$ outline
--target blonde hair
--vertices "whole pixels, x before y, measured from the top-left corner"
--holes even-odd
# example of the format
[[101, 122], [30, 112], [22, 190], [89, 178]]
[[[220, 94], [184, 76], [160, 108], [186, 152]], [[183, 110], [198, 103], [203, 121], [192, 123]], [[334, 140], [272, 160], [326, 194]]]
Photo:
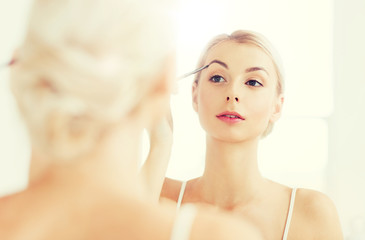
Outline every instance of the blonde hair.
[[[271, 59], [275, 68], [277, 76], [277, 94], [279, 95], [284, 93], [284, 82], [283, 71], [280, 57], [270, 42], [262, 35], [258, 33], [252, 31], [242, 30], [238, 30], [229, 35], [227, 34], [222, 34], [218, 35], [211, 40], [207, 45], [200, 58], [197, 65], [197, 68], [203, 67], [207, 56], [210, 50], [215, 46], [222, 42], [227, 41], [231, 41], [242, 44], [252, 44], [262, 49]], [[262, 135], [262, 138], [266, 136], [271, 132], [273, 127], [273, 123], [269, 123], [266, 129]], [[198, 72], [194, 79], [194, 83], [198, 84], [202, 72]]]
[[62, 159], [69, 159], [86, 153], [92, 149], [107, 126], [122, 120], [124, 116], [136, 108], [150, 87], [150, 79], [161, 71], [163, 62], [174, 48], [173, 22], [170, 15], [172, 7], [167, 0], [162, 0], [151, 2], [147, 0], [35, 0], [31, 13], [27, 34], [24, 42], [19, 50], [18, 60], [12, 71], [11, 82], [12, 89], [29, 130], [32, 142], [52, 157]]

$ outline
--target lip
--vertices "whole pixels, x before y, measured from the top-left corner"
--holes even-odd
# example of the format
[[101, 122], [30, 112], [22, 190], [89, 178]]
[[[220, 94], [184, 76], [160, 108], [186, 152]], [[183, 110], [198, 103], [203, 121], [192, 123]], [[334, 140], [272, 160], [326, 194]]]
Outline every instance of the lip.
[[227, 111], [221, 113], [215, 116], [222, 121], [228, 123], [237, 123], [241, 122], [245, 120], [244, 116], [243, 118], [239, 113], [235, 112]]

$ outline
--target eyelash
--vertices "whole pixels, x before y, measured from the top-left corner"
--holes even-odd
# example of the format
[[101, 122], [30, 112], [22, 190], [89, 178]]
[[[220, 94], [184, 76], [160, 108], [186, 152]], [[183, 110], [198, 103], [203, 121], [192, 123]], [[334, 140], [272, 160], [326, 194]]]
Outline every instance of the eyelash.
[[[262, 87], [263, 86], [262, 83], [259, 82], [259, 81], [252, 79], [250, 80], [248, 80], [245, 84], [249, 86], [256, 87]], [[254, 85], [259, 84], [259, 86], [255, 86], [248, 83], [252, 83], [256, 84]]]
[[[259, 81], [252, 79], [250, 80], [249, 80], [244, 84], [252, 87], [261, 87], [263, 86], [262, 83], [259, 82]], [[222, 76], [218, 75], [215, 75], [213, 76], [208, 80], [214, 83], [219, 83], [223, 81], [215, 81], [214, 79], [218, 77], [224, 80], [225, 82], [225, 80]]]
[[219, 83], [222, 81], [215, 81], [214, 78], [218, 77], [224, 80], [225, 82], [225, 80], [222, 76], [218, 75], [215, 75], [213, 76], [208, 80], [214, 83]]

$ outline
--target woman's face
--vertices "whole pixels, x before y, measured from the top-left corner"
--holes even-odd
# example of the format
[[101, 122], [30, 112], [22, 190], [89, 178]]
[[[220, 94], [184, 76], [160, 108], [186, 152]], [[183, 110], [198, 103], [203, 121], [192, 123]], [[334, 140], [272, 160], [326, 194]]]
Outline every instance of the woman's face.
[[204, 65], [209, 64], [209, 68], [202, 70], [198, 85], [193, 85], [193, 106], [199, 117], [201, 125], [210, 136], [224, 141], [235, 142], [240, 142], [259, 138], [266, 129], [269, 122], [274, 122], [279, 118], [283, 101], [283, 97], [278, 95], [276, 90], [277, 82], [277, 75], [272, 60], [265, 52], [255, 45], [238, 43], [230, 41], [224, 41], [213, 47], [208, 53]]

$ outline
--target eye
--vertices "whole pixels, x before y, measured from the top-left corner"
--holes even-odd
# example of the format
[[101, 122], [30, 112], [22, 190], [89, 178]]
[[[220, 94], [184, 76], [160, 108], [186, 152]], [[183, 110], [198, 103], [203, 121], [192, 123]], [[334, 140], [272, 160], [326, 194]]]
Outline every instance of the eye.
[[256, 80], [249, 80], [244, 84], [254, 87], [262, 87], [263, 85], [259, 82]]
[[215, 83], [224, 82], [225, 80], [222, 76], [218, 75], [215, 75], [209, 79], [210, 81]]

